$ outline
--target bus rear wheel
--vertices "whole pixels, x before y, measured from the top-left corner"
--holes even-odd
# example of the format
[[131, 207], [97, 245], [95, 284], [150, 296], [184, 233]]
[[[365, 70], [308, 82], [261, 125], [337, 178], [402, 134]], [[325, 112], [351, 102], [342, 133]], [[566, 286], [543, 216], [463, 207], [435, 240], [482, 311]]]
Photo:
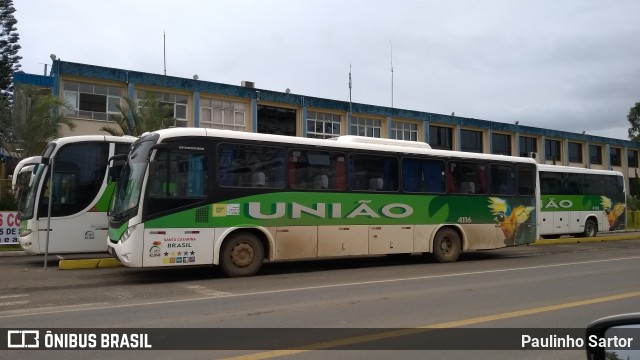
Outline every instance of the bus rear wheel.
[[450, 228], [445, 228], [440, 230], [439, 230], [434, 239], [433, 246], [433, 256], [435, 260], [442, 263], [451, 262], [455, 262], [458, 258], [461, 252], [462, 244], [460, 236], [458, 232]]
[[261, 268], [264, 258], [264, 248], [261, 242], [256, 235], [246, 232], [242, 232], [231, 236], [223, 243], [221, 252], [220, 265], [224, 273], [230, 277], [240, 277], [253, 275]]
[[586, 220], [584, 227], [584, 231], [583, 233], [584, 237], [595, 237], [597, 232], [597, 224], [592, 218]]

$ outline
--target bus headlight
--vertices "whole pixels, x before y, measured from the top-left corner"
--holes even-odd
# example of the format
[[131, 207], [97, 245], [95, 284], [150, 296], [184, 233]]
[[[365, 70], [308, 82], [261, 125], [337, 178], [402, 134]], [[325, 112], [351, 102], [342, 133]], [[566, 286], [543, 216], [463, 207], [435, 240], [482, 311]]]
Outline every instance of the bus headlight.
[[123, 243], [131, 236], [136, 229], [136, 225], [133, 225], [126, 230], [121, 237], [120, 241]]
[[19, 236], [21, 237], [25, 237], [31, 234], [32, 232], [32, 230], [28, 229], [20, 229], [19, 232]]

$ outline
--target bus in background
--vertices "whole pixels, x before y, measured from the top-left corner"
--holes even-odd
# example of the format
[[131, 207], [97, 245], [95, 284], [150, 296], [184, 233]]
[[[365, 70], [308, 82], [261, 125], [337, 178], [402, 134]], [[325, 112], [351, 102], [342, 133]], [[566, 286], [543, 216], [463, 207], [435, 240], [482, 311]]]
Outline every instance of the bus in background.
[[41, 161], [41, 156], [33, 156], [21, 160], [16, 166], [13, 173], [12, 178], [12, 190], [15, 199], [19, 201], [19, 200], [24, 189], [29, 185], [32, 175], [39, 165]]
[[537, 239], [537, 167], [534, 159], [431, 149], [425, 143], [347, 136], [326, 140], [198, 128], [173, 128], [145, 134], [133, 144], [117, 184], [109, 219], [109, 252], [130, 268], [215, 264], [229, 276], [248, 276], [257, 272], [264, 261], [307, 259], [359, 255], [430, 253], [439, 263], [456, 261], [461, 252], [531, 243]]
[[[43, 152], [41, 162], [32, 177], [29, 185], [20, 199], [19, 210], [21, 220], [19, 241], [23, 249], [30, 254], [57, 253], [107, 252], [107, 212], [115, 185], [108, 171], [108, 159], [115, 154], [126, 154], [136, 137], [124, 137], [89, 135], [65, 137], [50, 142]], [[51, 212], [48, 250], [46, 246], [50, 194], [51, 196]], [[53, 167], [53, 189], [49, 189], [51, 173]]]
[[596, 236], [598, 231], [611, 231], [624, 229], [626, 222], [626, 195], [623, 174], [617, 171], [597, 170], [563, 166], [549, 165], [539, 165], [540, 189], [541, 196], [540, 211], [540, 233], [543, 238], [557, 238], [563, 235], [569, 235], [589, 237]]

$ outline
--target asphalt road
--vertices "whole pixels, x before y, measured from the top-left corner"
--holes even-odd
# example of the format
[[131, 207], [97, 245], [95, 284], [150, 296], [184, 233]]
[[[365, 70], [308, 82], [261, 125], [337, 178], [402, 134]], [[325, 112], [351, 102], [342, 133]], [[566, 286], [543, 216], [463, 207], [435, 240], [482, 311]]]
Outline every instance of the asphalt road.
[[[238, 356], [242, 359], [271, 358], [285, 356], [298, 359], [352, 358], [357, 359], [419, 358], [476, 359], [585, 359], [583, 350], [509, 350], [491, 351], [459, 350], [454, 344], [445, 350], [399, 351], [411, 341], [410, 336], [396, 336], [392, 330], [427, 327], [499, 329], [512, 328], [517, 335], [531, 329], [583, 328], [594, 319], [614, 314], [640, 311], [640, 240], [617, 241], [518, 247], [464, 254], [458, 263], [437, 264], [422, 256], [360, 258], [267, 264], [257, 277], [227, 279], [215, 268], [136, 269], [116, 268], [58, 271], [54, 260], [45, 271], [42, 257], [0, 257], [0, 328], [232, 328], [242, 332], [227, 344], [246, 338], [248, 349], [233, 351], [23, 351], [4, 351], [12, 358], [23, 359], [48, 358], [115, 358], [158, 359], [167, 358], [212, 359]], [[301, 344], [322, 348], [357, 349], [351, 350], [304, 351], [292, 354], [249, 349], [259, 338], [248, 329], [264, 328], [264, 338], [278, 333], [275, 328], [333, 329], [317, 335], [301, 330], [291, 335]], [[367, 350], [367, 342], [358, 341], [360, 333], [354, 329], [381, 332], [384, 351]], [[487, 330], [489, 334], [504, 335], [498, 330]], [[455, 332], [453, 337], [469, 335]]]

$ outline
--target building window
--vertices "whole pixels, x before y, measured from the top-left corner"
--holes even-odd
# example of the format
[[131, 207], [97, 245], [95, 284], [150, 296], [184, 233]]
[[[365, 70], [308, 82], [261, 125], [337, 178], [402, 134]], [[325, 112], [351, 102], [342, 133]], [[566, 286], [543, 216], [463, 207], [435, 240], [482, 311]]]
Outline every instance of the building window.
[[452, 141], [452, 128], [429, 125], [429, 144], [432, 148], [436, 149], [453, 150]]
[[[163, 93], [155, 92], [151, 91], [156, 97], [161, 106], [165, 106], [169, 108], [168, 116], [176, 119], [175, 127], [187, 127], [187, 112], [188, 96], [184, 95], [177, 94]], [[143, 105], [143, 97], [141, 93], [138, 93], [138, 99], [137, 99], [139, 107]]]
[[357, 117], [352, 117], [351, 128], [351, 134], [354, 135], [379, 138], [381, 137], [381, 120], [369, 118]]
[[258, 118], [257, 121], [257, 133], [274, 134], [292, 136], [296, 136], [296, 122], [297, 114], [295, 109], [292, 109], [276, 107], [259, 105], [257, 111]]
[[550, 161], [560, 161], [561, 159], [561, 142], [556, 140], [545, 140], [545, 160]]
[[396, 121], [392, 121], [391, 135], [390, 138], [393, 139], [413, 141], [417, 141], [418, 137], [418, 125], [413, 123], [404, 122]]
[[65, 81], [63, 93], [64, 99], [71, 107], [70, 109], [65, 109], [65, 114], [73, 117], [97, 120], [109, 120], [116, 116], [121, 114], [115, 105], [120, 104], [121, 95], [123, 88], [105, 85]]
[[570, 142], [568, 144], [568, 150], [569, 162], [580, 163], [582, 163], [583, 159], [582, 154], [582, 144], [578, 143]]
[[341, 135], [341, 119], [340, 115], [311, 111], [307, 111], [307, 137], [325, 139]]
[[610, 165], [613, 166], [621, 166], [621, 149], [619, 148], [614, 147], [610, 147]]
[[589, 153], [590, 163], [592, 164], [601, 165], [602, 163], [602, 147], [597, 145], [590, 145], [589, 148]]
[[460, 131], [461, 143], [461, 151], [470, 152], [483, 153], [482, 132], [480, 131], [464, 130], [464, 129]]
[[638, 151], [636, 150], [629, 150], [627, 151], [628, 167], [631, 168], [637, 168], [638, 166]]
[[504, 155], [511, 156], [511, 136], [507, 134], [492, 133], [492, 154]]
[[531, 152], [532, 153], [537, 153], [537, 140], [536, 138], [521, 136], [519, 139], [520, 156], [523, 157], [530, 157]]
[[201, 127], [219, 129], [225, 129], [241, 131], [246, 131], [245, 118], [246, 115], [245, 104], [240, 102], [233, 102], [214, 99], [200, 99], [200, 121], [199, 126]]

